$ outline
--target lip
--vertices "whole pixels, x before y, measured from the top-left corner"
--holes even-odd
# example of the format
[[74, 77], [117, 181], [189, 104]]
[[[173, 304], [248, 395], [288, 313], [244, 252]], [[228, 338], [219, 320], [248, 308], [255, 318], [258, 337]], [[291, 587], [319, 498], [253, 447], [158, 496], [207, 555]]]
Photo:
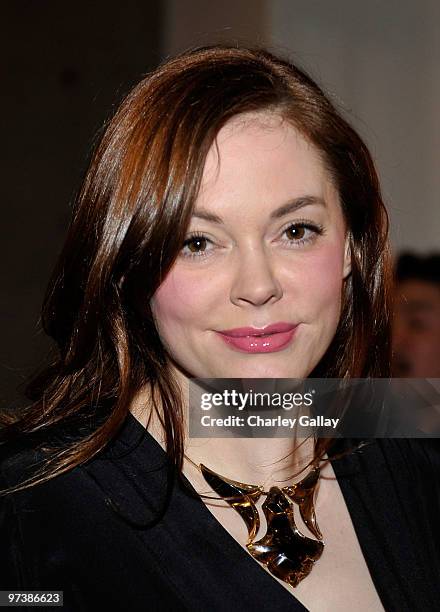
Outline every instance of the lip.
[[282, 322], [278, 322], [261, 328], [247, 327], [235, 328], [216, 332], [223, 341], [232, 348], [241, 352], [252, 353], [262, 353], [275, 352], [283, 349], [292, 341], [298, 324], [294, 324]]

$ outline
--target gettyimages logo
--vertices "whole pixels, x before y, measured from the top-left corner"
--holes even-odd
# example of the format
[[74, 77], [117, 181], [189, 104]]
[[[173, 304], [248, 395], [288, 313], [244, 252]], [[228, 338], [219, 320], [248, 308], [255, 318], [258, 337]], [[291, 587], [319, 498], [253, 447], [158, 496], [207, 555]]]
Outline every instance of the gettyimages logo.
[[209, 410], [214, 406], [221, 406], [234, 407], [240, 410], [252, 407], [280, 407], [285, 410], [290, 410], [296, 407], [304, 406], [308, 407], [312, 405], [315, 390], [313, 389], [305, 393], [284, 393], [256, 392], [251, 389], [246, 392], [240, 392], [235, 389], [230, 390], [226, 389], [222, 392], [210, 393], [202, 393], [201, 398], [201, 410]]

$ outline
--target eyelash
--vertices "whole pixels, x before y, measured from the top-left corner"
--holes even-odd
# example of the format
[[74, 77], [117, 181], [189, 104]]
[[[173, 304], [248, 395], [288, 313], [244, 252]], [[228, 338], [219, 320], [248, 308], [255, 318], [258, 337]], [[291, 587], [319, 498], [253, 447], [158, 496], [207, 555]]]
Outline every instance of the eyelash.
[[[288, 248], [298, 248], [298, 245], [301, 245], [314, 241], [318, 235], [320, 236], [324, 234], [324, 228], [321, 224], [317, 224], [304, 220], [300, 220], [294, 223], [289, 223], [282, 231], [283, 234], [292, 228], [298, 229], [299, 228], [304, 228], [314, 232], [314, 236], [307, 238], [303, 238], [297, 241], [287, 240]], [[202, 251], [193, 253], [184, 253], [183, 249], [197, 239], [205, 239], [209, 244], [213, 242], [201, 232], [194, 232], [186, 238], [183, 244], [181, 255], [186, 258], [190, 259], [203, 257], [207, 257], [208, 255]]]

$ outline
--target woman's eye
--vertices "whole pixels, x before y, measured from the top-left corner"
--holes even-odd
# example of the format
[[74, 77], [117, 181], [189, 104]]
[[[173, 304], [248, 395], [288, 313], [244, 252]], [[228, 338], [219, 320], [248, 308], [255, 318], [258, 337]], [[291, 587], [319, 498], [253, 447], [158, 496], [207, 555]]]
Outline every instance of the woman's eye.
[[287, 238], [286, 242], [294, 246], [312, 241], [319, 235], [323, 235], [323, 226], [307, 222], [297, 222], [299, 223], [290, 224], [283, 232]]
[[185, 257], [204, 256], [208, 252], [207, 247], [211, 241], [203, 235], [193, 235], [188, 238], [184, 241], [182, 251], [182, 255]]
[[295, 226], [291, 225], [287, 230], [285, 230], [286, 234], [289, 239], [303, 239], [305, 234], [306, 234], [306, 228], [303, 226]]
[[191, 240], [187, 241], [187, 245], [189, 249], [192, 253], [203, 251], [206, 249], [206, 245], [207, 243], [206, 238], [202, 237], [198, 238], [192, 238]]

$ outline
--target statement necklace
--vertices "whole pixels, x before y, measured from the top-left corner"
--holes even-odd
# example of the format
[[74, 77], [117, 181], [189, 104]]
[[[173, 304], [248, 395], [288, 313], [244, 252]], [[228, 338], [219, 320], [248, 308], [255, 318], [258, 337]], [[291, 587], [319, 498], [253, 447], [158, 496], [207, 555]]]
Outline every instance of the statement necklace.
[[[273, 486], [266, 492], [262, 486], [243, 483], [224, 477], [214, 472], [204, 465], [195, 463], [187, 457], [192, 464], [200, 470], [206, 481], [215, 492], [240, 514], [246, 525], [248, 533], [247, 549], [252, 556], [269, 570], [276, 577], [295, 587], [312, 571], [314, 564], [322, 555], [324, 544], [316, 519], [314, 504], [314, 493], [320, 474], [320, 467], [315, 467], [298, 483], [281, 488]], [[267, 532], [261, 539], [254, 541], [260, 526], [260, 517], [255, 504], [262, 495], [267, 495], [262, 507], [267, 523]], [[294, 506], [292, 502], [298, 505], [301, 518], [309, 530], [317, 539], [308, 538], [298, 530], [294, 518]]]

